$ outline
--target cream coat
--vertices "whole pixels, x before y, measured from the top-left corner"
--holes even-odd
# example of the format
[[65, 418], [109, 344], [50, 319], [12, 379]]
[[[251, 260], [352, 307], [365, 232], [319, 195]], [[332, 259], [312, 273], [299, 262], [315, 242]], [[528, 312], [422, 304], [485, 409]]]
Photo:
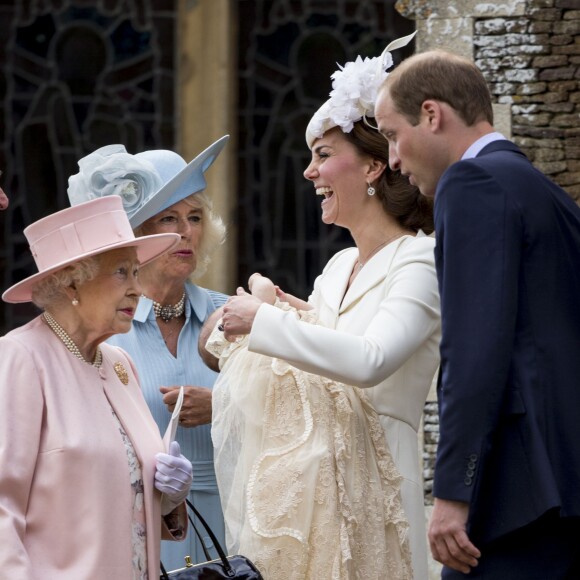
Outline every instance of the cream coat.
[[[158, 577], [161, 530], [160, 493], [154, 488], [155, 454], [164, 450], [159, 431], [141, 394], [131, 361], [120, 349], [102, 343], [103, 363], [99, 370], [74, 357], [39, 317], [0, 339], [0, 576], [14, 580], [130, 580], [132, 576], [131, 516], [132, 502], [126, 450], [111, 412], [113, 408], [131, 440], [141, 464], [144, 482], [144, 498], [147, 529], [147, 553], [150, 578]], [[129, 377], [128, 386], [122, 383], [112, 366], [121, 362]]]
[[411, 526], [411, 546], [416, 580], [427, 579], [427, 554], [422, 477], [419, 462], [417, 433], [425, 401], [439, 360], [440, 318], [439, 301], [434, 263], [434, 240], [420, 233], [416, 236], [405, 236], [383, 248], [362, 269], [347, 291], [347, 284], [358, 256], [357, 248], [349, 248], [334, 256], [316, 281], [309, 302], [318, 311], [320, 321], [325, 327], [299, 321], [294, 314], [263, 304], [259, 309], [252, 328], [249, 347], [251, 351], [284, 359], [300, 369], [364, 388], [380, 417], [392, 455], [404, 479], [402, 490], [403, 504]]

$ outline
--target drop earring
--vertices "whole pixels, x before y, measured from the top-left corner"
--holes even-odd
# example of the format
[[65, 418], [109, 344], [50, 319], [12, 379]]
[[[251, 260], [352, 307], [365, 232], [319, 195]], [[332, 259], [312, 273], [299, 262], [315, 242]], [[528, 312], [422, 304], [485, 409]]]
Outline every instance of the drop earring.
[[72, 302], [72, 305], [76, 307], [77, 305], [78, 307], [79, 302], [77, 298], [75, 298], [77, 297], [73, 298], [71, 304]]
[[366, 184], [368, 185], [367, 194], [370, 196], [374, 196], [376, 192], [376, 189], [369, 183]]

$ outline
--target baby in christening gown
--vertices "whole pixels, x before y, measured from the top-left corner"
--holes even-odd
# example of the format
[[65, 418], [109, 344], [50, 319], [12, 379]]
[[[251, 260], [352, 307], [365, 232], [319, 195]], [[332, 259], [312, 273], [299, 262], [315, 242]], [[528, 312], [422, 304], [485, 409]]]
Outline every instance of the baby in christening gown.
[[[216, 474], [226, 523], [226, 540], [229, 553], [239, 553], [251, 558], [266, 580], [343, 579], [379, 580], [412, 578], [410, 555], [407, 538], [408, 526], [402, 507], [399, 490], [401, 480], [385, 442], [384, 434], [376, 413], [360, 389], [301, 371], [280, 360], [249, 352], [245, 336], [230, 344], [216, 326], [206, 345], [207, 350], [219, 359], [221, 373], [213, 388], [212, 434]], [[299, 310], [276, 298], [276, 287], [266, 278], [253, 274], [248, 284], [253, 295], [280, 308], [294, 311], [301, 320], [317, 325], [315, 310]], [[297, 306], [307, 305], [288, 295], [288, 300]]]

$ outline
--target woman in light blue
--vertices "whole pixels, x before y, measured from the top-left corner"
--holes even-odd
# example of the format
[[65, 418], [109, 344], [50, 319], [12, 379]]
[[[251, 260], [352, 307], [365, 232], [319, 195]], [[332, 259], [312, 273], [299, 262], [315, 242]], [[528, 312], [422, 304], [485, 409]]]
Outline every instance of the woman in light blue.
[[[213, 144], [188, 164], [175, 152], [155, 149], [131, 156], [122, 145], [105, 146], [79, 161], [79, 173], [70, 178], [68, 193], [72, 205], [105, 195], [120, 195], [136, 236], [154, 233], [178, 233], [181, 237], [181, 243], [153, 266], [141, 268], [139, 275], [143, 292], [129, 333], [112, 337], [109, 342], [125, 349], [135, 361], [145, 398], [163, 435], [177, 399], [179, 386], [185, 385], [185, 394], [176, 437], [182, 452], [193, 463], [193, 481], [189, 498], [201, 513], [224, 546], [224, 526], [213, 463], [213, 450], [210, 434], [212, 386], [218, 374], [202, 363], [197, 346], [201, 327], [210, 314], [225, 302], [227, 296], [197, 286], [194, 281], [206, 271], [212, 251], [224, 241], [225, 228], [222, 222], [212, 211], [211, 201], [205, 193], [206, 183], [204, 174], [229, 139], [226, 135]], [[199, 540], [191, 529], [187, 541], [180, 543], [162, 541], [161, 560], [167, 570], [183, 567], [186, 554], [196, 561], [206, 560]], [[211, 557], [217, 557], [211, 539], [204, 535], [203, 539]]]

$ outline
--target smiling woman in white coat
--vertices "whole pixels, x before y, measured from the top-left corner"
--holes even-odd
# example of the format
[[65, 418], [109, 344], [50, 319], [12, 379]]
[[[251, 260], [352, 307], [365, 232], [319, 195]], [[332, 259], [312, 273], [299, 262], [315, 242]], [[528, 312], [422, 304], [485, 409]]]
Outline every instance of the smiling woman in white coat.
[[223, 311], [222, 324], [226, 338], [249, 334], [248, 351], [282, 359], [299, 369], [363, 389], [379, 416], [390, 452], [403, 479], [401, 493], [404, 510], [410, 525], [410, 542], [415, 580], [428, 578], [424, 501], [418, 445], [418, 431], [425, 401], [439, 361], [440, 311], [434, 256], [432, 206], [406, 178], [388, 168], [387, 144], [366, 119], [374, 116], [373, 102], [379, 85], [388, 73], [377, 75], [378, 59], [358, 59], [335, 73], [332, 96], [314, 116], [307, 129], [307, 142], [313, 157], [303, 175], [313, 183], [316, 194], [322, 197], [322, 221], [349, 229], [356, 245], [334, 255], [315, 282], [313, 291], [307, 303], [279, 291], [279, 297], [299, 309], [315, 309], [319, 324], [308, 324], [293, 312], [264, 303], [240, 289], [237, 296], [230, 298]]

